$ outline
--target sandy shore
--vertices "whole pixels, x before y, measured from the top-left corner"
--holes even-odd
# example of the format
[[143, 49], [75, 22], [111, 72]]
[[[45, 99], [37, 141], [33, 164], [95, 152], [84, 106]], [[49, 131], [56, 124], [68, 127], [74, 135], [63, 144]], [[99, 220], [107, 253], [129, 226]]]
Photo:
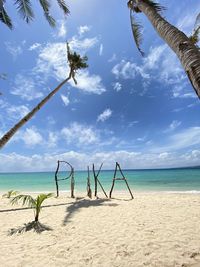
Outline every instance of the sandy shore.
[[57, 199], [56, 198], [48, 199], [44, 204], [49, 206], [43, 208], [40, 219], [42, 223], [52, 228], [52, 231], [46, 231], [40, 234], [31, 231], [20, 234], [9, 236], [8, 231], [12, 228], [20, 227], [33, 219], [33, 211], [29, 209], [20, 209], [22, 206], [11, 206], [8, 199], [0, 199], [0, 238], [1, 242], [0, 257], [0, 266], [6, 267], [37, 266], [59, 267], [60, 266], [100, 266], [104, 267], [119, 266], [131, 266], [135, 267], [146, 266], [154, 266], [158, 267], [173, 266], [200, 266], [200, 194], [187, 194], [137, 193], [133, 201], [125, 200], [121, 194], [121, 199], [115, 199], [109, 200], [105, 199], [91, 200], [84, 198], [70, 199], [67, 195], [63, 195]]

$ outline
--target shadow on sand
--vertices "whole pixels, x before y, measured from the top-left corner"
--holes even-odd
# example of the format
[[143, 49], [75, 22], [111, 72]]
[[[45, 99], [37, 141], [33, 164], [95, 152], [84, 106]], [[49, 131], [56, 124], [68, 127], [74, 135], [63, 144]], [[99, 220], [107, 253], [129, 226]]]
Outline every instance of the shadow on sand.
[[48, 226], [43, 224], [38, 221], [34, 221], [30, 222], [26, 224], [23, 225], [25, 226], [10, 229], [10, 232], [9, 230], [8, 235], [13, 235], [15, 234], [27, 232], [32, 230], [37, 233], [39, 234], [43, 232], [44, 231], [50, 231], [53, 229]]
[[[29, 207], [21, 207], [23, 208], [18, 208], [6, 209], [0, 210], [0, 213], [9, 212], [13, 212], [27, 210], [33, 209]], [[51, 207], [64, 206], [71, 205], [69, 204], [74, 203], [72, 202], [70, 203], [63, 203], [57, 204], [45, 205], [41, 207], [43, 208], [47, 208]]]
[[112, 201], [109, 199], [98, 199], [92, 200], [86, 199], [82, 199], [77, 201], [76, 201], [70, 205], [70, 206], [66, 208], [66, 213], [67, 213], [63, 221], [63, 225], [65, 226], [70, 220], [74, 214], [80, 210], [80, 209], [85, 208], [93, 207], [98, 206], [107, 206], [114, 207], [119, 205], [115, 203], [109, 203]]

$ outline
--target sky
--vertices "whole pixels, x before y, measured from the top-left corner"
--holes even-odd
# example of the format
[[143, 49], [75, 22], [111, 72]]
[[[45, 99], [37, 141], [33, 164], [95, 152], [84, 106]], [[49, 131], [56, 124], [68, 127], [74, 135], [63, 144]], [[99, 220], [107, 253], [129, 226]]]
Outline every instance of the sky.
[[[143, 27], [143, 42], [142, 46], [145, 56], [141, 57], [134, 43], [130, 25], [129, 11], [125, 0], [87, 0], [67, 1], [71, 13], [66, 19], [54, 1], [51, 11], [57, 22], [57, 27], [53, 29], [49, 26], [38, 3], [34, 1], [35, 20], [27, 25], [18, 15], [10, 0], [6, 2], [6, 10], [13, 19], [14, 29], [10, 30], [4, 24], [0, 23], [1, 40], [0, 45], [0, 73], [6, 73], [7, 78], [0, 81], [0, 137], [4, 134], [36, 105], [46, 95], [68, 76], [69, 69], [67, 64], [66, 41], [68, 41], [72, 50], [88, 57], [88, 69], [77, 72], [77, 85], [70, 81], [25, 125], [13, 137], [0, 151], [0, 172], [37, 171], [55, 171], [57, 160], [65, 160], [69, 162], [77, 169], [85, 169], [93, 163], [99, 165], [103, 162], [104, 169], [114, 169], [116, 160], [120, 163], [122, 168], [136, 169], [147, 168], [162, 168], [200, 165], [200, 103], [182, 68], [176, 56], [160, 38], [143, 14], [136, 14]], [[195, 21], [200, 9], [199, 1], [188, 0], [180, 1], [177, 6], [177, 1], [160, 0], [161, 4], [168, 8], [162, 13], [168, 21], [179, 28], [187, 34], [191, 34]]]

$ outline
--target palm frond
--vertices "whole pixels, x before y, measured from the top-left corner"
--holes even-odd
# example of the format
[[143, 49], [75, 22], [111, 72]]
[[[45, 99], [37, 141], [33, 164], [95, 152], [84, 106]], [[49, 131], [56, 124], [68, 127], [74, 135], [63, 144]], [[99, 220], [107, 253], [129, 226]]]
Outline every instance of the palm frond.
[[13, 28], [12, 22], [6, 11], [2, 5], [0, 13], [0, 21], [1, 21], [7, 26], [11, 29]]
[[199, 13], [196, 18], [195, 24], [194, 28], [197, 29], [200, 25], [200, 13]]
[[42, 7], [44, 12], [49, 12], [50, 4], [49, 0], [39, 0], [40, 4]]
[[142, 56], [144, 56], [144, 52], [141, 50], [140, 46], [142, 42], [142, 31], [141, 33], [142, 28], [143, 28], [141, 24], [138, 23], [133, 15], [133, 11], [131, 10], [130, 9], [130, 13], [131, 27], [133, 35], [136, 45], [137, 49], [138, 49]]
[[71, 52], [70, 49], [68, 42], [67, 44], [66, 42], [67, 46], [67, 52], [68, 60], [69, 64], [73, 71], [75, 71], [79, 69], [83, 69], [88, 67], [87, 62], [88, 59], [87, 56], [85, 56], [81, 57], [80, 55], [75, 52]]
[[200, 40], [200, 35], [199, 37], [200, 33], [200, 13], [199, 13], [196, 18], [195, 24], [194, 26], [193, 33], [190, 37], [189, 35], [189, 39], [193, 44], [197, 45]]
[[70, 12], [65, 2], [65, 0], [57, 0], [57, 2], [60, 7], [63, 11], [65, 15], [69, 14]]
[[35, 201], [36, 205], [36, 209], [38, 213], [39, 213], [42, 207], [42, 205], [43, 201], [47, 199], [48, 198], [52, 197], [55, 195], [53, 193], [50, 193], [46, 194], [42, 194], [38, 195]]
[[158, 3], [153, 1], [154, 0], [143, 0], [143, 2], [144, 2], [153, 8], [159, 13], [167, 9], [166, 8], [166, 7], [163, 6]]
[[49, 10], [50, 6], [50, 2], [47, 0], [39, 0], [41, 6], [42, 6], [44, 13], [44, 15], [46, 19], [51, 27], [55, 27], [56, 25], [55, 19], [51, 16]]
[[15, 3], [17, 7], [18, 11], [26, 22], [29, 23], [32, 19], [33, 21], [34, 15], [32, 9], [30, 0], [16, 0]]
[[44, 15], [48, 22], [51, 27], [55, 27], [56, 26], [56, 22], [54, 18], [47, 12], [44, 12]]
[[32, 196], [28, 195], [19, 195], [15, 197], [11, 200], [11, 203], [12, 205], [17, 204], [20, 202], [22, 202], [22, 205], [27, 205], [27, 206], [32, 208], [36, 206], [36, 204], [35, 200]]
[[40, 207], [44, 200], [46, 200], [48, 198], [52, 197], [55, 195], [53, 193], [49, 193], [47, 194], [42, 194], [38, 195], [36, 199], [36, 204], [37, 202]]
[[3, 7], [5, 0], [0, 0], [0, 13], [3, 9]]
[[199, 41], [200, 39], [199, 37], [200, 33], [200, 26], [196, 29], [195, 29], [193, 33], [189, 38], [192, 43], [196, 45]]

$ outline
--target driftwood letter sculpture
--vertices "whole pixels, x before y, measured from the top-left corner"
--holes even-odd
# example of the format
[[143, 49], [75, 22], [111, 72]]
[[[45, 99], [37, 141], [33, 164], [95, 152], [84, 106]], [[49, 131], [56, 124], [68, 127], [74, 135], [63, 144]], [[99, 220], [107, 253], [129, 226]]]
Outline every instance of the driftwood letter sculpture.
[[[110, 192], [109, 197], [112, 198], [112, 193], [115, 183], [116, 180], [124, 180], [126, 184], [128, 189], [131, 196], [131, 199], [134, 199], [133, 195], [129, 186], [127, 180], [124, 175], [118, 162], [116, 162], [116, 166], [115, 168], [113, 180], [112, 185]], [[120, 178], [116, 178], [117, 171], [118, 171], [120, 172], [122, 177]]]
[[95, 168], [93, 163], [93, 172], [94, 178], [95, 188], [95, 192], [94, 194], [96, 198], [97, 196], [97, 185], [99, 184], [103, 192], [107, 199], [108, 197], [103, 187], [98, 178], [99, 175], [102, 167], [103, 165], [103, 163], [102, 163], [97, 173], [95, 172]]
[[87, 170], [88, 170], [87, 185], [87, 196], [90, 198], [92, 198], [92, 193], [90, 181], [90, 170], [88, 165]]
[[[57, 164], [57, 168], [55, 174], [55, 178], [56, 188], [57, 198], [59, 195], [59, 190], [58, 181], [66, 180], [70, 178], [71, 178], [71, 198], [74, 198], [74, 188], [75, 184], [74, 175], [74, 169], [71, 164], [65, 161], [58, 161]], [[70, 172], [69, 176], [68, 177], [59, 179], [58, 176], [59, 169], [60, 167], [60, 163], [63, 163], [69, 166], [71, 171]]]

